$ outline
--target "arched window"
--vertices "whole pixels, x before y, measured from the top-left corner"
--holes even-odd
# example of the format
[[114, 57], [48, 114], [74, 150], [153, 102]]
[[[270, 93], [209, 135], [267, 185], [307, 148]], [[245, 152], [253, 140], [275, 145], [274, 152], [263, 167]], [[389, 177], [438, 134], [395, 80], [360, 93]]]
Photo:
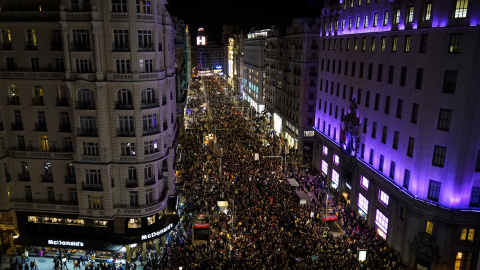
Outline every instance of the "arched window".
[[8, 88], [8, 104], [11, 105], [19, 105], [20, 103], [18, 92], [18, 87], [17, 89], [16, 85], [9, 85]]
[[117, 91], [116, 104], [117, 105], [116, 108], [119, 109], [129, 109], [133, 108], [133, 104], [132, 93], [130, 90], [126, 89], [121, 89]]
[[92, 91], [88, 89], [82, 89], [78, 91], [77, 104], [77, 108], [82, 109], [90, 109], [90, 108], [94, 109], [95, 107], [95, 102], [94, 95]]

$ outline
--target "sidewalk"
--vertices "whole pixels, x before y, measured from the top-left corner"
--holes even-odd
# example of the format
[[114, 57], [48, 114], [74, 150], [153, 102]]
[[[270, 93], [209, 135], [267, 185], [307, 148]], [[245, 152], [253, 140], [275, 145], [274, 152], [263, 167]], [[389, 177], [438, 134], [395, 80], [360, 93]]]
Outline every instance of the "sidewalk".
[[[44, 257], [42, 261], [40, 261], [40, 257], [30, 256], [29, 257], [29, 261], [27, 262], [30, 266], [30, 261], [34, 261], [32, 260], [37, 259], [38, 270], [54, 270], [54, 268], [53, 257]], [[9, 259], [7, 262], [3, 262], [1, 266], [0, 270], [5, 270], [9, 268], [10, 266]], [[67, 269], [69, 270], [73, 270], [73, 261], [69, 261], [68, 263], [67, 261]], [[138, 261], [136, 262], [137, 266], [137, 270], [143, 270], [143, 267]], [[78, 269], [85, 269], [85, 266], [82, 266]], [[21, 261], [21, 259], [19, 256], [19, 260]], [[65, 267], [64, 270], [66, 270]], [[101, 262], [96, 262], [99, 263]], [[28, 269], [31, 270], [30, 268]]]

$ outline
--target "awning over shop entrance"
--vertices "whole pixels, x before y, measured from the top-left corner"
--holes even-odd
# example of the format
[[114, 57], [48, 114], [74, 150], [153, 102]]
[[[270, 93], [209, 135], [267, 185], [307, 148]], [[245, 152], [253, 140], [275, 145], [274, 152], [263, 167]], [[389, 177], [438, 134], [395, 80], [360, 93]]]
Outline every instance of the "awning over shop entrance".
[[105, 240], [90, 239], [87, 237], [64, 237], [66, 236], [51, 237], [45, 236], [40, 233], [36, 236], [20, 236], [14, 240], [14, 245], [35, 246], [47, 247], [66, 248], [70, 248], [88, 250], [115, 251], [122, 249], [122, 245], [113, 244], [109, 241]]

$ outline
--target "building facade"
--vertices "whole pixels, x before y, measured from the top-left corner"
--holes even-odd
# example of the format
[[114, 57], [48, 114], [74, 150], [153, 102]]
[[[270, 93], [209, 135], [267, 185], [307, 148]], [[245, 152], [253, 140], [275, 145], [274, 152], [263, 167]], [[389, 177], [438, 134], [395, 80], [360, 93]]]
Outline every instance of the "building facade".
[[480, 6], [475, 1], [461, 0], [418, 1], [356, 0], [345, 0], [322, 9], [322, 22], [315, 131], [314, 163], [327, 177], [329, 185], [342, 191], [352, 205], [403, 258], [408, 264], [425, 269], [477, 269], [479, 264], [480, 238], [474, 234], [480, 230], [480, 150], [478, 112], [480, 98], [478, 94], [479, 78], [474, 71], [480, 60], [479, 28]]
[[46, 4], [26, 0], [1, 4], [1, 47], [3, 59], [0, 63], [0, 88], [7, 92], [0, 98], [2, 123], [11, 122], [3, 126], [1, 133], [3, 171], [0, 175], [0, 210], [13, 219], [14, 244], [52, 248], [70, 248], [94, 250], [115, 250], [125, 245], [128, 258], [131, 244], [153, 241], [158, 245], [158, 239], [176, 225], [178, 216], [167, 213], [167, 201], [175, 196], [174, 145], [176, 130], [176, 106], [174, 42], [175, 32], [164, 0], [146, 1], [50, 1]]
[[292, 21], [291, 25], [283, 30], [277, 27], [273, 27], [267, 36], [266, 59], [265, 105], [267, 110], [271, 115], [273, 128], [277, 134], [286, 139], [289, 148], [296, 149], [298, 153], [303, 154], [304, 148], [313, 151], [313, 130], [316, 102], [316, 92], [318, 57], [318, 44], [320, 29], [320, 22], [313, 18], [300, 18]]
[[223, 56], [223, 48], [213, 41], [209, 41], [206, 32], [203, 28], [199, 28], [197, 37], [196, 38], [196, 45], [195, 49], [196, 55], [196, 67], [198, 75], [208, 75], [217, 74], [222, 72]]

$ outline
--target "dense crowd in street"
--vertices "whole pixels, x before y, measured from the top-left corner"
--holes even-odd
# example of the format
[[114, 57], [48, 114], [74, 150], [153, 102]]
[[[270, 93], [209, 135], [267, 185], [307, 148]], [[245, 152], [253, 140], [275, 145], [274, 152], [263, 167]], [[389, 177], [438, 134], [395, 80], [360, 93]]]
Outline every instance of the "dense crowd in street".
[[[398, 253], [389, 247], [384, 239], [377, 235], [374, 229], [366, 224], [365, 220], [350, 208], [343, 196], [334, 192], [332, 197], [327, 197], [324, 179], [314, 167], [307, 172], [293, 172], [291, 168], [286, 169], [282, 158], [285, 148], [280, 138], [268, 136], [268, 144], [263, 145], [257, 123], [241, 112], [242, 101], [235, 99], [221, 91], [215, 79], [205, 79], [205, 89], [193, 86], [188, 102], [188, 131], [182, 140], [179, 151], [182, 157], [177, 177], [177, 188], [185, 199], [180, 211], [181, 221], [158, 256], [148, 259], [144, 269], [242, 269], [410, 269], [401, 259]], [[209, 241], [194, 241], [192, 226], [199, 214], [205, 215], [210, 226]], [[339, 221], [343, 226], [343, 232], [338, 236], [333, 235], [322, 219], [325, 207], [337, 209]], [[287, 183], [286, 177], [296, 177], [301, 189], [313, 194], [308, 204], [300, 204], [294, 188]], [[368, 249], [366, 260], [361, 263], [357, 257], [359, 249]], [[216, 201], [228, 201], [228, 211], [219, 208]], [[205, 143], [205, 134], [214, 134], [214, 138]], [[203, 104], [209, 104], [205, 110]], [[259, 159], [254, 159], [257, 152]]]

